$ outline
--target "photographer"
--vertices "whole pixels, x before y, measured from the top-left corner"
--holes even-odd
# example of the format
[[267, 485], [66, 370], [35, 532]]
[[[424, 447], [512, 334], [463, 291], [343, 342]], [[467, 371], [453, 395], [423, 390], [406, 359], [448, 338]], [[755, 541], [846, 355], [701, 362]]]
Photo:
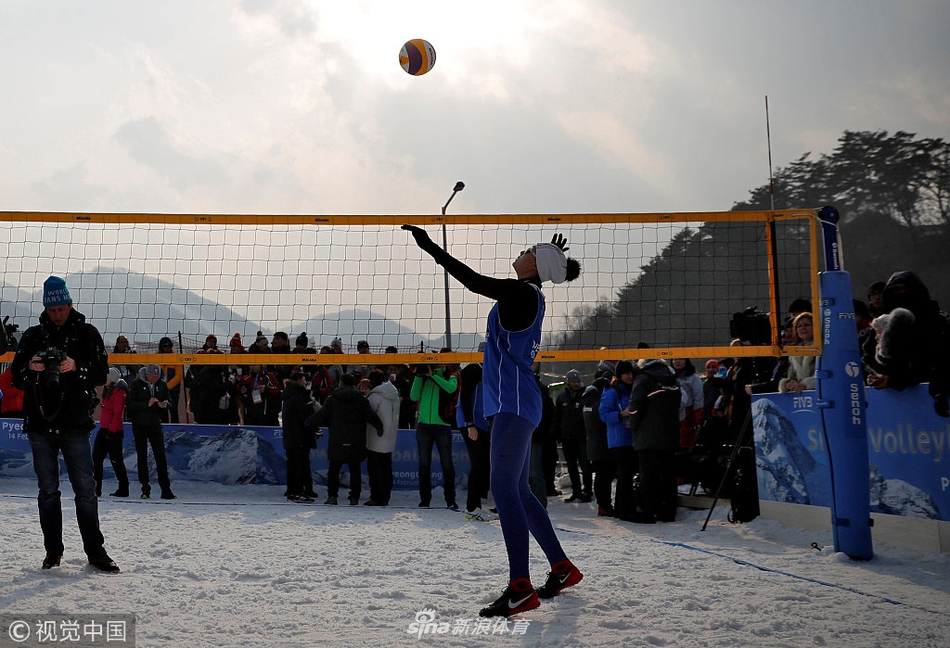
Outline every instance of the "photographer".
[[417, 365], [410, 393], [411, 400], [418, 403], [419, 416], [416, 431], [419, 463], [420, 507], [429, 507], [431, 500], [431, 465], [433, 444], [438, 448], [443, 474], [444, 499], [448, 508], [457, 508], [455, 497], [455, 471], [451, 452], [452, 432], [450, 425], [454, 423], [454, 408], [450, 415], [446, 405], [450, 398], [454, 401], [458, 386], [458, 377], [444, 368], [432, 368], [427, 365]]
[[76, 515], [84, 550], [92, 566], [102, 571], [116, 573], [119, 569], [103, 548], [104, 540], [99, 526], [98, 509], [89, 436], [95, 427], [91, 414], [95, 405], [95, 387], [105, 383], [108, 371], [107, 356], [101, 335], [74, 307], [63, 278], [51, 276], [43, 283], [43, 312], [39, 318], [40, 323], [24, 332], [11, 367], [15, 385], [24, 391], [24, 427], [32, 447], [34, 469], [38, 480], [38, 507], [46, 554], [41, 567], [48, 569], [59, 565], [63, 554], [61, 493], [59, 489], [59, 454], [62, 453], [75, 496]]

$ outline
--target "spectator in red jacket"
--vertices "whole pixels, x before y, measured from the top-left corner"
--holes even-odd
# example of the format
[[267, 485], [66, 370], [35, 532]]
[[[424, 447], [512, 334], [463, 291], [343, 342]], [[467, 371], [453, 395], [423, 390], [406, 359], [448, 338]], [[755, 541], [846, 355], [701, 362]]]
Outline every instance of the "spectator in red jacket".
[[123, 455], [123, 447], [124, 433], [123, 418], [128, 386], [120, 376], [120, 371], [113, 366], [109, 371], [106, 384], [103, 390], [99, 428], [94, 442], [93, 453], [93, 470], [96, 483], [96, 496], [102, 496], [103, 465], [104, 459], [108, 456], [119, 484], [117, 490], [109, 495], [115, 497], [129, 497], [129, 482]]

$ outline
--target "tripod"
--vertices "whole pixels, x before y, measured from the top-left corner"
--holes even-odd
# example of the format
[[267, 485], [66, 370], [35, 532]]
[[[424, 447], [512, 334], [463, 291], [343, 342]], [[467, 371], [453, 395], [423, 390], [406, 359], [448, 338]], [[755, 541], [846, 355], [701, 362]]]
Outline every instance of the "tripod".
[[716, 491], [714, 499], [703, 525], [700, 531], [705, 531], [721, 494], [722, 490], [734, 468], [739, 451], [744, 445], [745, 440], [747, 436], [747, 432], [751, 427], [751, 405], [742, 426], [740, 434], [734, 445], [729, 459], [726, 468]]

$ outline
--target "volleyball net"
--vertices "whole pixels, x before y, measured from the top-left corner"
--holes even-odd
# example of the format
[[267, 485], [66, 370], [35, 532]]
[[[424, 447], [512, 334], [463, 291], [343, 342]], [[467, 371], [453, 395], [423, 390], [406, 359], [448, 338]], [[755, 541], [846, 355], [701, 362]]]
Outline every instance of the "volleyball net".
[[[22, 331], [34, 323], [42, 308], [42, 284], [50, 274], [64, 277], [76, 307], [101, 331], [109, 351], [119, 335], [127, 337], [142, 363], [171, 360], [157, 354], [159, 339], [169, 336], [182, 364], [228, 363], [225, 356], [195, 354], [212, 334], [223, 352], [236, 332], [246, 347], [261, 333], [270, 340], [278, 330], [288, 334], [291, 346], [301, 333], [316, 350], [339, 338], [344, 354], [356, 354], [358, 341], [368, 342], [369, 356], [361, 355], [358, 363], [477, 362], [491, 301], [467, 291], [435, 264], [399, 226], [408, 223], [424, 227], [433, 239], [474, 270], [494, 277], [514, 277], [511, 264], [521, 251], [558, 233], [569, 239], [569, 255], [582, 263], [578, 281], [543, 288], [548, 302], [539, 362], [576, 362], [649, 357], [686, 358], [820, 353], [820, 335], [812, 348], [783, 348], [779, 334], [787, 303], [798, 296], [818, 304], [819, 228], [815, 209], [750, 212], [710, 212], [646, 214], [422, 215], [346, 216], [0, 212], [0, 241], [6, 251], [0, 288], [0, 315]], [[315, 363], [313, 355], [256, 358], [263, 364]], [[738, 331], [752, 331], [754, 346], [730, 346]]]

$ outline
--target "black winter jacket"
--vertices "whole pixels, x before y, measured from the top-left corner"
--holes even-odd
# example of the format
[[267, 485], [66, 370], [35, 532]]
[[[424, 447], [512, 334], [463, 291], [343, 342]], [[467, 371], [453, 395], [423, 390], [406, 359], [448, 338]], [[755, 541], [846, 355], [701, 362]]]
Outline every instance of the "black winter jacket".
[[[24, 391], [24, 408], [25, 430], [29, 433], [58, 433], [72, 430], [91, 431], [95, 426], [91, 413], [98, 402], [94, 387], [105, 384], [108, 372], [108, 359], [100, 333], [93, 325], [86, 323], [84, 315], [72, 308], [65, 325], [57, 327], [44, 311], [39, 318], [39, 324], [29, 328], [24, 332], [11, 366], [14, 386]], [[33, 372], [29, 367], [32, 357], [51, 348], [61, 350], [76, 363], [76, 370], [61, 374], [58, 387], [50, 385], [47, 372]]]
[[[164, 422], [167, 409], [161, 409], [157, 403], [150, 406], [149, 402], [153, 396], [151, 387], [147, 380], [139, 378], [132, 381], [126, 401], [126, 410], [127, 420], [134, 426], [140, 425], [145, 426], [158, 427]], [[154, 386], [154, 397], [160, 402], [170, 402], [170, 393], [164, 380], [159, 379]]]
[[585, 440], [587, 435], [584, 421], [582, 401], [584, 390], [573, 391], [568, 386], [558, 395], [555, 403], [553, 428], [558, 439], [563, 440]]
[[305, 426], [308, 417], [313, 414], [313, 409], [310, 404], [310, 394], [306, 388], [293, 382], [287, 382], [282, 396], [282, 440], [284, 449], [293, 449], [314, 447], [315, 435]]
[[630, 400], [630, 408], [631, 414], [628, 418], [628, 426], [633, 432], [633, 446], [635, 450], [675, 450], [679, 448], [679, 416], [681, 392], [673, 370], [661, 360], [656, 359], [649, 362], [637, 372], [632, 388]]
[[346, 463], [363, 461], [366, 456], [366, 427], [367, 423], [379, 430], [383, 429], [383, 423], [359, 390], [352, 386], [342, 386], [331, 393], [320, 410], [307, 419], [307, 424], [314, 427], [327, 426], [329, 430], [328, 447], [328, 460]]

